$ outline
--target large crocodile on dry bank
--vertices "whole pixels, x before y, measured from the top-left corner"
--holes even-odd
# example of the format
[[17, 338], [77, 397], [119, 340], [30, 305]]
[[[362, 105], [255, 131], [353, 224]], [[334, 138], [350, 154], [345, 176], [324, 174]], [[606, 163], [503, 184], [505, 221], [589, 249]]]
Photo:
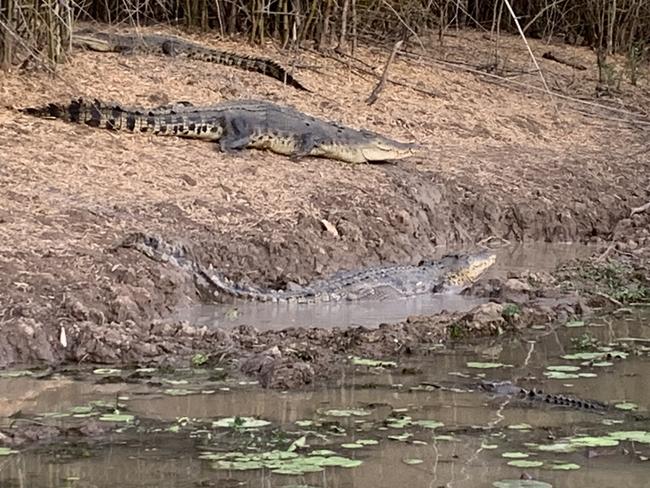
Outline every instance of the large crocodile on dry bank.
[[100, 52], [106, 52], [159, 54], [182, 57], [195, 60], [233, 66], [249, 71], [263, 74], [300, 90], [309, 91], [286, 71], [281, 65], [272, 60], [227, 52], [197, 44], [175, 36], [164, 35], [119, 34], [97, 31], [90, 29], [82, 29], [74, 32], [72, 38], [72, 46]]
[[314, 281], [304, 286], [295, 285], [284, 289], [271, 289], [236, 283], [217, 272], [210, 266], [203, 266], [186, 246], [169, 242], [157, 236], [136, 233], [127, 237], [121, 246], [136, 249], [155, 260], [176, 265], [192, 273], [200, 287], [209, 290], [216, 297], [223, 295], [242, 299], [271, 302], [321, 302], [345, 300], [356, 300], [368, 298], [385, 298], [391, 295], [398, 296], [413, 296], [427, 293], [442, 292], [458, 292], [468, 287], [493, 265], [496, 259], [495, 255], [488, 251], [479, 252], [475, 254], [447, 255], [438, 260], [423, 261], [417, 265], [394, 265], [373, 267], [364, 270], [340, 272], [323, 279]]
[[132, 109], [95, 100], [75, 99], [67, 103], [51, 103], [42, 107], [20, 109], [22, 113], [42, 117], [52, 117], [100, 128], [202, 139], [218, 142], [222, 151], [228, 152], [245, 148], [265, 149], [297, 159], [306, 156], [325, 157], [352, 163], [362, 163], [398, 159], [414, 155], [417, 149], [415, 144], [399, 142], [367, 130], [359, 130], [307, 115], [291, 107], [277, 105], [267, 101], [249, 100], [226, 101], [209, 107], [195, 107], [188, 104], [147, 109]]

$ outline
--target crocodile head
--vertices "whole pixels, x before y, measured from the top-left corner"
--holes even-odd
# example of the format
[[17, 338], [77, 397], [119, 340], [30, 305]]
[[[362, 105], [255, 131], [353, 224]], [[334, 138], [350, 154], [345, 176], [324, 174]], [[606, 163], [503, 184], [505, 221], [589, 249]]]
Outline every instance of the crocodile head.
[[388, 139], [378, 135], [374, 135], [374, 137], [364, 143], [360, 144], [359, 150], [367, 162], [378, 161], [382, 161], [405, 158], [415, 155], [418, 151], [417, 145], [410, 143], [404, 143]]
[[468, 287], [472, 284], [489, 268], [496, 262], [496, 255], [488, 250], [474, 254], [452, 255], [444, 256], [440, 262], [443, 266], [444, 273], [443, 286], [444, 290], [460, 291]]

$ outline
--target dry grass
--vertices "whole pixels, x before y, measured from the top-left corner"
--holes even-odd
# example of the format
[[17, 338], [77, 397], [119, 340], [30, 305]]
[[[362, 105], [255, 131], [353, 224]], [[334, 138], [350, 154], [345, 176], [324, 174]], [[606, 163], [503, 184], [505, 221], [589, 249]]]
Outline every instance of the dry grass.
[[[381, 165], [354, 167], [332, 161], [312, 159], [294, 163], [280, 156], [251, 150], [238, 156], [224, 155], [205, 142], [116, 133], [20, 115], [13, 109], [81, 95], [115, 100], [127, 105], [155, 105], [183, 99], [201, 105], [234, 98], [264, 98], [293, 105], [309, 113], [374, 130], [401, 140], [417, 140], [429, 149], [419, 162], [418, 170], [451, 179], [473, 181], [476, 190], [529, 199], [537, 191], [541, 199], [571, 199], [570, 188], [580, 197], [581, 185], [595, 177], [624, 192], [626, 181], [616, 180], [623, 175], [647, 179], [647, 167], [626, 167], [625, 154], [638, 152], [647, 141], [648, 127], [584, 116], [563, 102], [558, 116], [545, 94], [505, 87], [461, 70], [444, 68], [426, 58], [415, 60], [397, 57], [390, 76], [417, 87], [442, 93], [436, 99], [410, 89], [389, 84], [372, 108], [363, 104], [377, 79], [347, 69], [340, 62], [307, 51], [290, 56], [292, 63], [317, 69], [297, 69], [296, 76], [315, 92], [307, 95], [258, 75], [222, 66], [149, 56], [79, 53], [52, 78], [44, 73], [0, 73], [0, 96], [6, 108], [0, 109], [0, 235], [0, 253], [6, 261], [21, 253], [90, 254], [135, 225], [163, 226], [172, 208], [180, 208], [195, 224], [224, 233], [245, 233], [266, 219], [286, 228], [294, 224], [298, 214], [322, 218], [327, 211], [323, 202], [338, 202], [343, 206], [372, 206], [378, 196], [389, 197], [395, 190]], [[591, 52], [561, 45], [553, 47], [564, 55], [578, 59], [591, 68], [583, 73], [546, 61], [542, 63], [552, 87], [583, 97], [592, 93], [598, 76]], [[491, 60], [489, 47], [480, 33], [466, 32], [447, 40], [445, 48], [430, 49], [437, 59], [459, 58], [472, 63]], [[639, 88], [625, 86], [613, 103], [649, 113], [647, 76]], [[526, 50], [515, 37], [500, 40], [500, 49], [511, 69], [530, 70]], [[289, 65], [286, 54], [275, 51], [271, 44], [263, 51], [246, 45], [203, 37], [201, 41], [222, 49], [267, 56]], [[356, 55], [380, 71], [387, 53], [362, 48]], [[75, 224], [75, 211], [92, 212], [97, 221]], [[517, 75], [517, 81], [539, 85], [536, 73]], [[539, 57], [548, 47], [533, 41], [532, 46]]]

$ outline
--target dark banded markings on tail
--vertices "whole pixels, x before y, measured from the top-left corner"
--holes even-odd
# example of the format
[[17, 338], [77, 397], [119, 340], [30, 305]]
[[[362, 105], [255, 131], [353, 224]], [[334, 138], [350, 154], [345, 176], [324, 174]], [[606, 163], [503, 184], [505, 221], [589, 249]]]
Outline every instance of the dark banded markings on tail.
[[[79, 101], [72, 101], [67, 110], [68, 111], [68, 115], [71, 121], [76, 123], [80, 123], [81, 107]], [[56, 115], [51, 109], [50, 112], [52, 115]], [[53, 104], [50, 104], [50, 107], [57, 107]]]
[[135, 129], [136, 122], [136, 118], [135, 114], [131, 113], [128, 113], [126, 117], [126, 128], [130, 131], [134, 131]]
[[95, 103], [88, 108], [88, 112], [89, 118], [84, 122], [88, 125], [92, 127], [100, 127], [101, 122], [102, 118], [102, 114], [99, 106]]

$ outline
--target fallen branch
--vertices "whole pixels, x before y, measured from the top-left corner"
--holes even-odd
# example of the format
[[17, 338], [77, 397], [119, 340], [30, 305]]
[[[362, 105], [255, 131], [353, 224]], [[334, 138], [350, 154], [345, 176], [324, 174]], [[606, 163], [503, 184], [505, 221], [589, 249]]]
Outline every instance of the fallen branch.
[[548, 51], [542, 55], [542, 58], [557, 62], [558, 63], [566, 65], [575, 69], [583, 71], [588, 69], [585, 66], [557, 56], [550, 51]]
[[388, 78], [388, 72], [389, 68], [393, 61], [395, 57], [397, 52], [403, 44], [403, 40], [400, 40], [395, 43], [388, 59], [386, 63], [381, 77], [379, 81], [370, 94], [366, 101], [367, 105], [371, 105], [375, 103], [384, 87]]

